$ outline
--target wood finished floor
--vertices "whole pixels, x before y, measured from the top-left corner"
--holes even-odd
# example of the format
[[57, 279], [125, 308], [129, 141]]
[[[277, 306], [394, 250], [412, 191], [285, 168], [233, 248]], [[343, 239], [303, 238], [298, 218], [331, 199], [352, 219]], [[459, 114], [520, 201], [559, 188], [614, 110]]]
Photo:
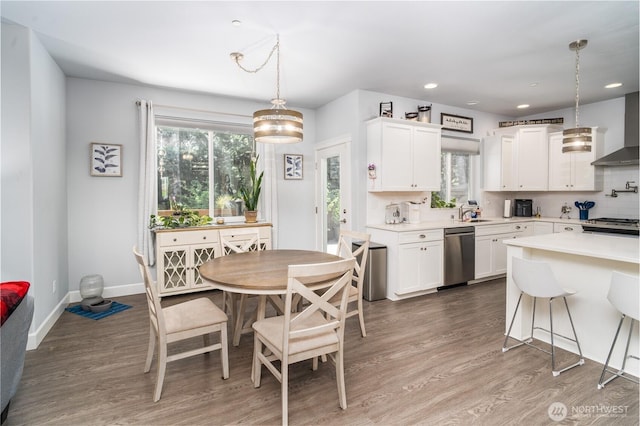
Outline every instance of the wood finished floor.
[[[521, 424], [530, 425], [557, 424], [548, 417], [548, 408], [554, 401], [567, 405], [569, 415], [561, 424], [602, 424], [637, 425], [639, 417], [638, 386], [619, 378], [602, 390], [595, 388], [602, 366], [592, 361], [554, 378], [551, 373], [549, 356], [530, 348], [519, 348], [503, 354], [501, 350], [504, 324], [504, 279], [397, 302], [385, 300], [364, 304], [368, 337], [361, 339], [356, 316], [347, 320], [345, 361], [348, 410], [339, 409], [334, 371], [330, 363], [322, 364], [315, 373], [307, 362], [292, 366], [290, 375], [289, 420], [291, 424], [336, 425], [390, 424], [485, 425]], [[27, 353], [22, 383], [12, 403], [7, 425], [168, 425], [277, 424], [281, 423], [280, 384], [264, 367], [262, 386], [255, 390], [250, 379], [252, 337], [244, 335], [239, 347], [230, 347], [230, 378], [222, 381], [219, 354], [198, 356], [168, 364], [161, 401], [152, 403], [152, 394], [155, 378], [155, 362], [149, 374], [143, 374], [148, 334], [148, 315], [144, 295], [116, 298], [133, 308], [96, 322], [65, 311], [38, 349]], [[210, 297], [219, 305], [221, 300], [219, 291], [195, 294]], [[602, 409], [619, 411], [615, 417], [604, 415]], [[168, 304], [193, 296], [166, 298]]]

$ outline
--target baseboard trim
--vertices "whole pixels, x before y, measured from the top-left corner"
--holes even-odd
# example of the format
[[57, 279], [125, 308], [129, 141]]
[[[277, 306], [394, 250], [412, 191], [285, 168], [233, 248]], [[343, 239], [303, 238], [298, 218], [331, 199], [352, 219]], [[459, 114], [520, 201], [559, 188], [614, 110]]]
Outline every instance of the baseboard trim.
[[[82, 300], [78, 289], [67, 293], [59, 303], [55, 307], [38, 329], [29, 334], [27, 342], [27, 350], [35, 350], [44, 339], [48, 333], [63, 313], [66, 307], [71, 303], [76, 303]], [[125, 296], [144, 293], [144, 283], [136, 283], [127, 285], [107, 287], [103, 289], [103, 298], [112, 298], [121, 296]]]

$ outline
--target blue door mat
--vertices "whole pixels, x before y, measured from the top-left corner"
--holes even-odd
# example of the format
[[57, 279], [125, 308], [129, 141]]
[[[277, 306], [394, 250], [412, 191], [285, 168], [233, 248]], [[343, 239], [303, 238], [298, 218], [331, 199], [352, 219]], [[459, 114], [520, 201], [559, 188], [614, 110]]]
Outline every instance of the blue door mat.
[[106, 311], [102, 312], [95, 313], [90, 311], [83, 310], [80, 304], [64, 309], [67, 311], [81, 316], [95, 320], [98, 320], [114, 314], [131, 308], [131, 305], [122, 304], [114, 301], [110, 309]]

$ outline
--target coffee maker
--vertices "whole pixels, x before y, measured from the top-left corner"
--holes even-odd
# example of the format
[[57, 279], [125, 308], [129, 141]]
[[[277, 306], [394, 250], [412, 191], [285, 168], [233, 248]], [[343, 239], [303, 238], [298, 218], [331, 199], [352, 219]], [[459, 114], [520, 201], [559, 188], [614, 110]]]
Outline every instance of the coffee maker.
[[514, 207], [516, 217], [533, 217], [533, 203], [531, 199], [515, 199], [514, 201], [515, 209]]

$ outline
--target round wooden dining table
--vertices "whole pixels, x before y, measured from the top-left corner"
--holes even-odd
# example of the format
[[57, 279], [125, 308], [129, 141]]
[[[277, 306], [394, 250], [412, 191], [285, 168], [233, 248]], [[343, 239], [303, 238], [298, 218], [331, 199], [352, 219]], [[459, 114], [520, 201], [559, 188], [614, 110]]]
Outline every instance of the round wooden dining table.
[[[288, 265], [314, 264], [337, 261], [343, 259], [338, 256], [324, 252], [304, 250], [274, 249], [231, 254], [215, 258], [203, 263], [199, 268], [200, 277], [210, 285], [227, 292], [260, 296], [256, 312], [256, 320], [264, 319], [266, 314], [266, 304], [267, 298], [279, 314], [285, 309], [281, 295], [286, 294], [288, 279]], [[233, 318], [235, 325], [234, 329], [239, 330], [243, 333], [251, 332], [251, 321], [243, 325], [244, 318]], [[238, 346], [240, 337], [239, 333], [234, 332], [233, 342], [234, 346]]]

